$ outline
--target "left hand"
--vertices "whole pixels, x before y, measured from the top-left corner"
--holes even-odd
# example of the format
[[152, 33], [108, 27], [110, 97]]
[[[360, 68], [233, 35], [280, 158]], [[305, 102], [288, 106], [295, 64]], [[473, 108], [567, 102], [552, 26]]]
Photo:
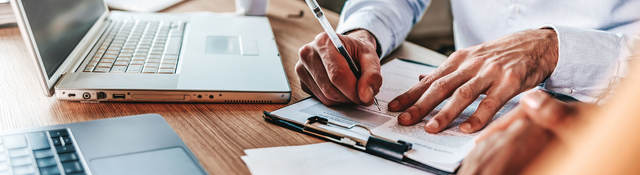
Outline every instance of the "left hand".
[[583, 122], [581, 116], [588, 110], [593, 108], [593, 106], [585, 103], [567, 103], [559, 101], [551, 97], [544, 92], [535, 90], [527, 93], [521, 98], [520, 105], [515, 108], [497, 121], [493, 123], [481, 133], [477, 140], [477, 145], [465, 159], [459, 172], [461, 174], [517, 174], [531, 162], [553, 140], [559, 140], [561, 144], [570, 137], [575, 130], [575, 125]]
[[450, 99], [440, 112], [428, 121], [424, 129], [430, 133], [437, 133], [443, 130], [469, 105], [481, 94], [487, 95], [472, 116], [459, 126], [463, 132], [471, 133], [482, 129], [505, 103], [514, 96], [537, 85], [550, 75], [555, 68], [557, 60], [557, 40], [555, 31], [548, 29], [538, 29], [519, 32], [494, 41], [485, 43], [469, 48], [460, 50], [452, 54], [445, 63], [432, 73], [421, 77], [421, 81], [403, 94], [395, 98], [389, 105], [390, 111], [405, 111], [397, 117], [400, 125], [412, 125], [418, 123], [438, 105], [446, 99]]

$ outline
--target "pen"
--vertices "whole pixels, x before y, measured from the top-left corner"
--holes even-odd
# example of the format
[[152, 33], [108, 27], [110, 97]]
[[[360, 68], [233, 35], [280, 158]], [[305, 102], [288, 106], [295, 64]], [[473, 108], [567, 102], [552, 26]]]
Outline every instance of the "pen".
[[[304, 0], [309, 7], [315, 16], [319, 21], [324, 30], [328, 35], [333, 44], [339, 52], [346, 60], [351, 70], [356, 77], [356, 78], [360, 78], [361, 73], [358, 67], [352, 58], [348, 53], [343, 44], [327, 19], [324, 15], [323, 11], [315, 0]], [[378, 101], [374, 96], [374, 102], [379, 111], [380, 109]]]

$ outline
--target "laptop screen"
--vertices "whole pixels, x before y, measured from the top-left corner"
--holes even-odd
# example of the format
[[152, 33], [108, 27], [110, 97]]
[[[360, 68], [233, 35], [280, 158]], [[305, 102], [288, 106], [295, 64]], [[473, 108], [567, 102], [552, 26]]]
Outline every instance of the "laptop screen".
[[22, 0], [22, 4], [33, 35], [39, 53], [48, 79], [53, 75], [88, 31], [106, 10], [103, 0]]

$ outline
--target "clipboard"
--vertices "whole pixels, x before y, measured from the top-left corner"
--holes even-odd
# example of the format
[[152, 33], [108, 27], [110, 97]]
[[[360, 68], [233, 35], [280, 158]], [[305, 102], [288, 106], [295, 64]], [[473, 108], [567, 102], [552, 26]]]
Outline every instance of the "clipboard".
[[[263, 111], [263, 117], [265, 121], [288, 129], [325, 140], [337, 143], [341, 145], [379, 157], [388, 160], [407, 166], [415, 168], [423, 171], [440, 175], [455, 174], [459, 168], [452, 172], [444, 171], [406, 157], [405, 154], [412, 149], [413, 144], [409, 142], [387, 138], [379, 136], [372, 132], [372, 130], [366, 126], [358, 124], [350, 125], [346, 125], [337, 121], [332, 121], [326, 118], [318, 116], [313, 116], [308, 118], [305, 123], [297, 123], [278, 116], [267, 111]], [[369, 135], [365, 139], [353, 137], [345, 133], [346, 131], [353, 128], [361, 128], [368, 131]], [[345, 132], [341, 132], [333, 130], [326, 129], [326, 127], [331, 127], [344, 130]]]

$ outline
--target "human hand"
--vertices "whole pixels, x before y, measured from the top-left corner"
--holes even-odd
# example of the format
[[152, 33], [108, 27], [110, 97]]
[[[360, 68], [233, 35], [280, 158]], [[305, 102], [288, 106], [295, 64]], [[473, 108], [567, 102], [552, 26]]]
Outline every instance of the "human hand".
[[398, 116], [398, 123], [402, 125], [412, 125], [418, 123], [437, 106], [449, 97], [449, 99], [442, 109], [425, 124], [425, 130], [430, 133], [436, 133], [443, 130], [469, 105], [481, 94], [486, 94], [486, 98], [482, 100], [477, 109], [468, 119], [459, 126], [461, 131], [471, 133], [482, 129], [502, 106], [510, 99], [516, 95], [539, 84], [553, 72], [557, 61], [557, 40], [555, 31], [548, 29], [538, 29], [519, 32], [491, 42], [460, 50], [452, 54], [443, 65], [430, 74], [420, 76], [420, 82], [407, 91], [390, 102], [389, 109], [396, 112], [405, 111]]
[[487, 127], [476, 140], [477, 145], [465, 159], [460, 170], [460, 174], [517, 174], [539, 155], [542, 150], [547, 147], [551, 140], [555, 140], [564, 141], [569, 138], [571, 133], [575, 132], [575, 127], [583, 115], [587, 110], [592, 109], [592, 105], [577, 102], [567, 103], [555, 99], [544, 92], [538, 90], [534, 90], [525, 94], [520, 101], [520, 105], [515, 108]]
[[513, 121], [513, 123], [503, 130], [498, 131], [487, 137], [483, 141], [478, 143], [464, 160], [458, 173], [462, 175], [471, 174], [484, 174], [488, 175], [501, 174], [518, 174], [532, 161], [546, 148], [553, 138], [549, 131], [526, 118], [520, 118]]
[[313, 95], [325, 105], [333, 105], [347, 103], [352, 103], [366, 105], [371, 105], [382, 84], [382, 77], [380, 73], [380, 61], [376, 51], [376, 39], [367, 31], [361, 29], [339, 36], [350, 55], [360, 67], [361, 75], [358, 80], [351, 71], [345, 59], [337, 50], [325, 32], [321, 33], [311, 42], [303, 46], [299, 51], [299, 60], [296, 65], [296, 71], [300, 79], [301, 85], [304, 91]]
[[594, 104], [575, 102], [566, 103], [555, 99], [543, 91], [537, 90], [531, 90], [523, 95], [518, 106], [497, 120], [480, 133], [476, 142], [481, 142], [488, 137], [498, 132], [503, 131], [519, 119], [526, 118], [536, 124], [550, 131], [556, 136], [563, 140], [569, 139], [573, 129], [577, 124], [583, 122], [584, 118], [578, 117], [583, 115], [589, 111], [597, 108]]

